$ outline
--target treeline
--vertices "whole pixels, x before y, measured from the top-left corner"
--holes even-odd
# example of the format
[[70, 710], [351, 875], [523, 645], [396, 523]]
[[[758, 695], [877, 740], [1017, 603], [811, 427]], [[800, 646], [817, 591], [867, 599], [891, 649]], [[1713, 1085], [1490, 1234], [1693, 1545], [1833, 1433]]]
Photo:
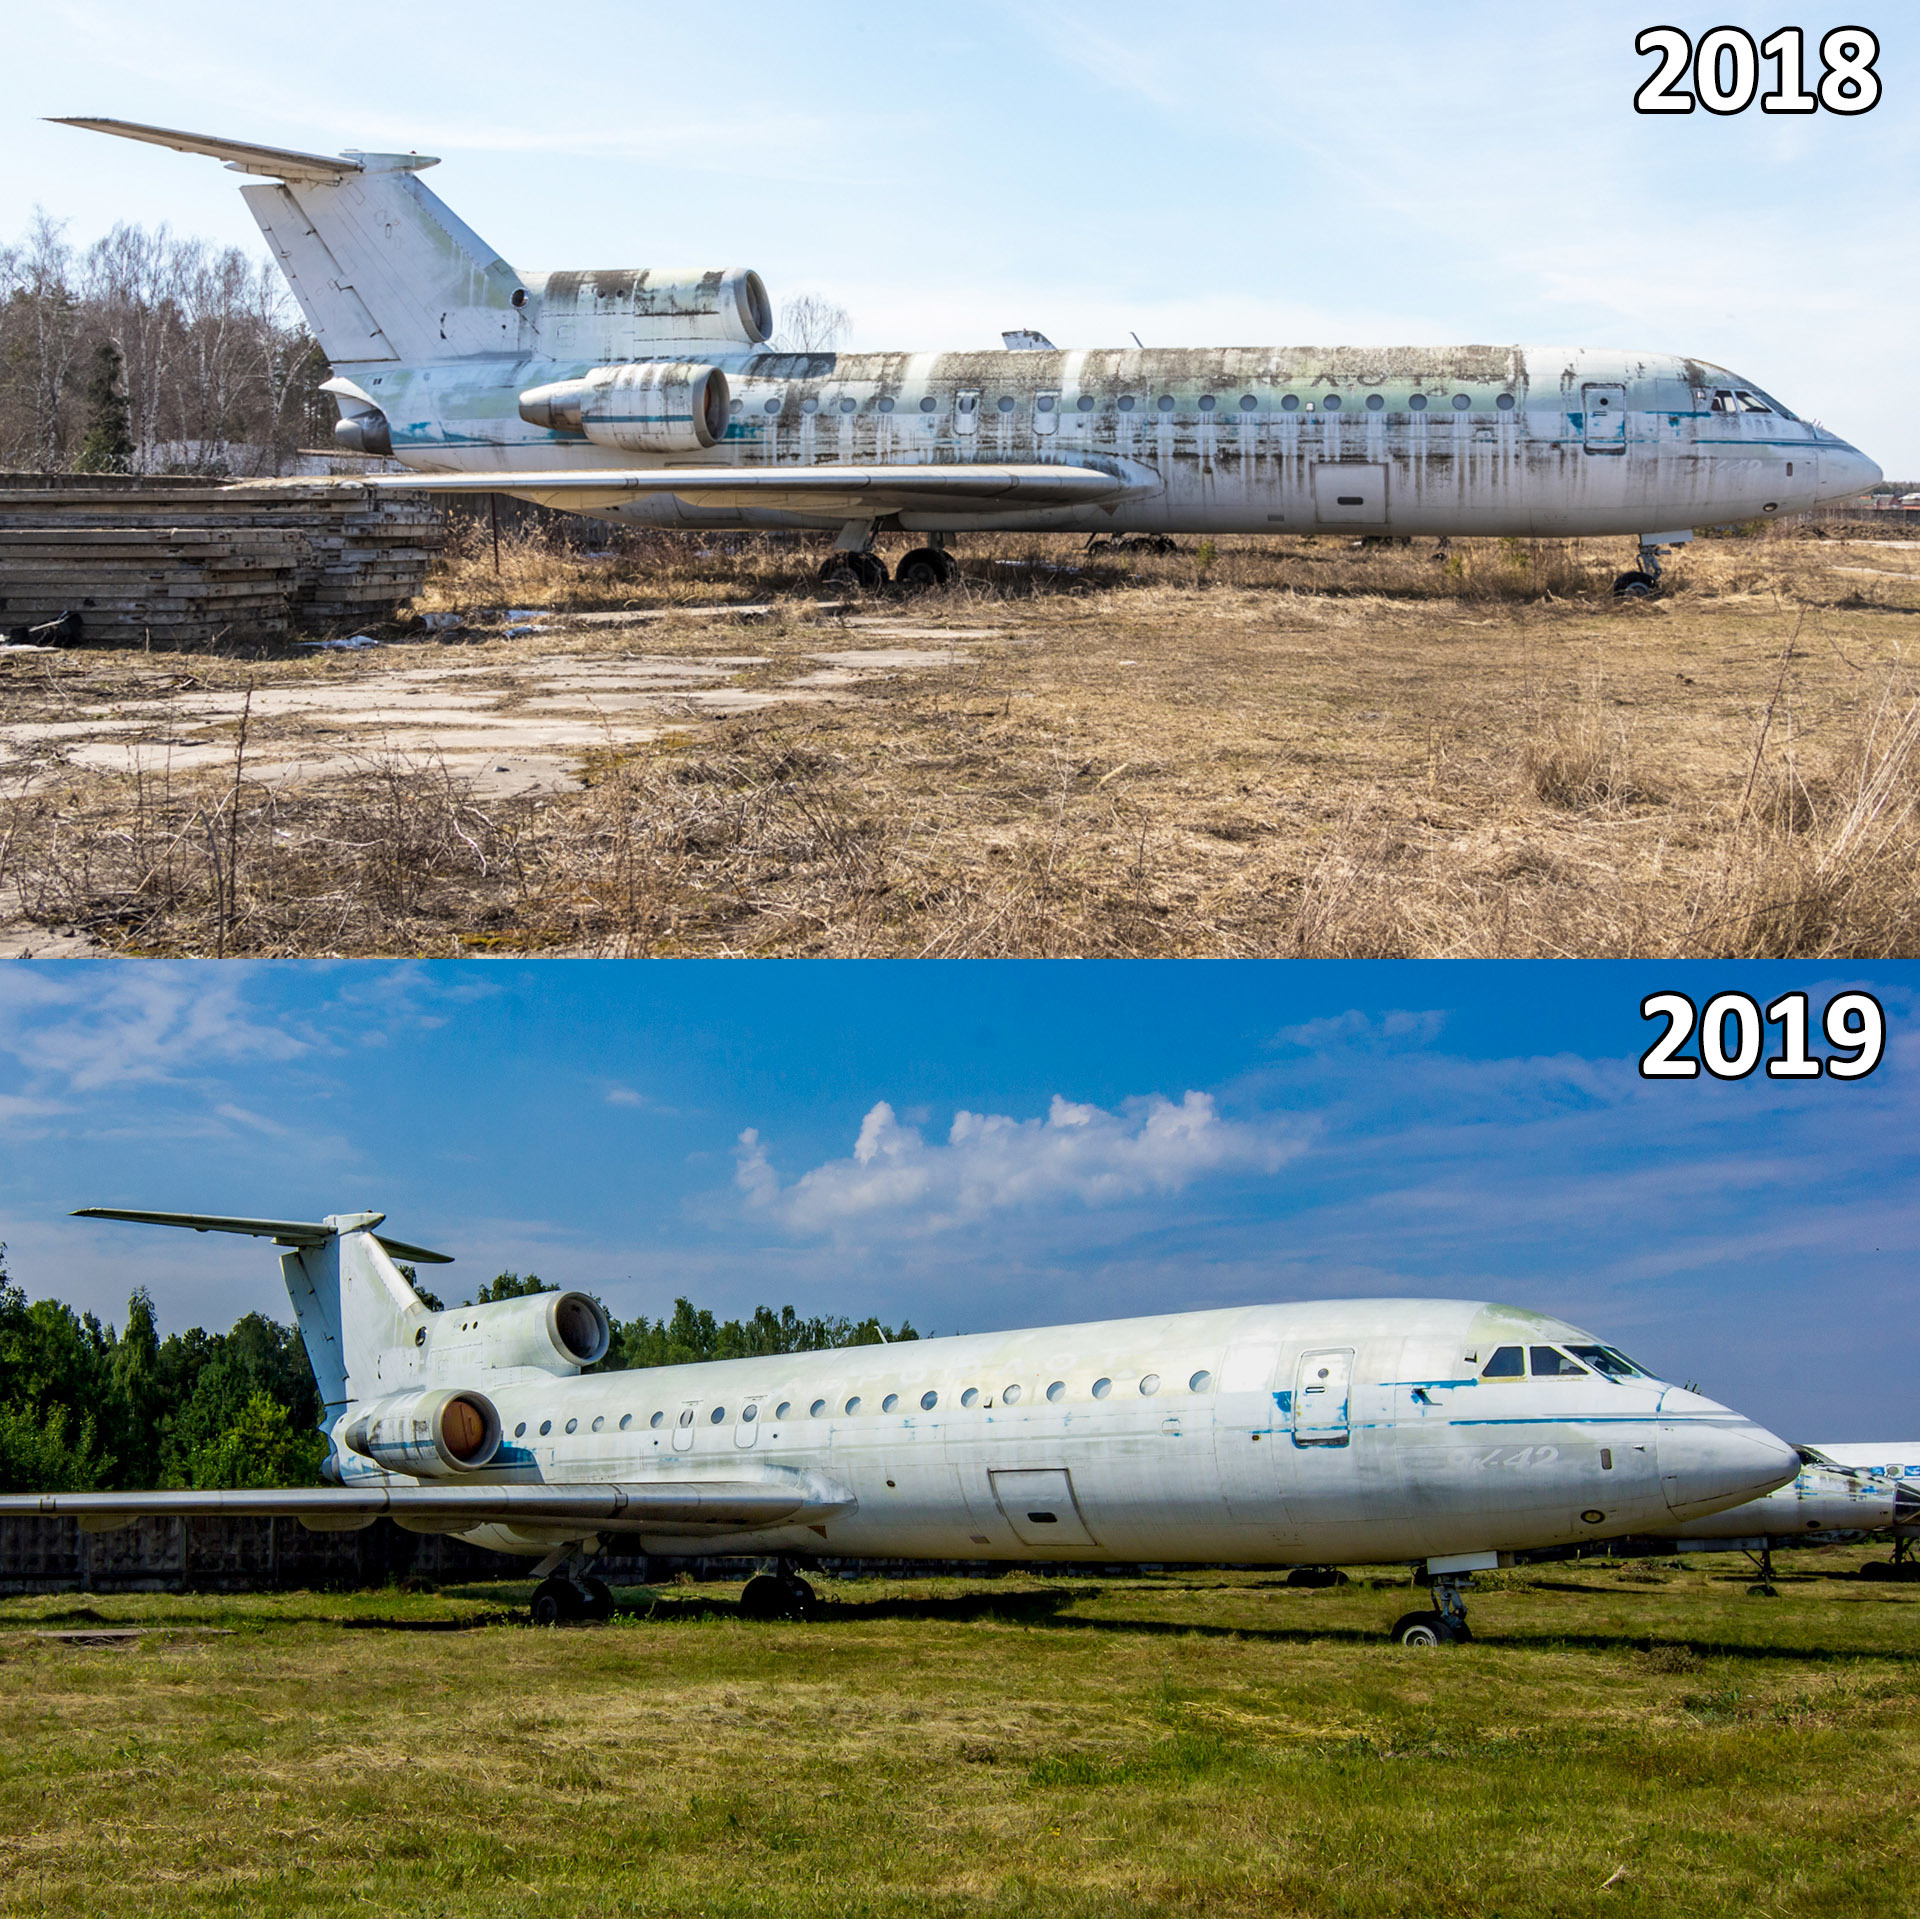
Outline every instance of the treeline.
[[88, 247], [76, 248], [61, 225], [39, 212], [22, 238], [0, 246], [0, 467], [43, 471], [266, 474], [283, 472], [300, 447], [329, 447], [336, 409], [320, 388], [329, 371], [276, 268], [241, 251], [123, 222]]
[[[123, 1330], [53, 1299], [32, 1301], [7, 1275], [0, 1247], [0, 1492], [316, 1485], [328, 1445], [316, 1428], [322, 1404], [297, 1330], [251, 1312], [223, 1335], [196, 1328], [159, 1339], [151, 1299], [143, 1288], [133, 1294]], [[670, 1316], [614, 1321], [610, 1353], [594, 1372], [916, 1339], [914, 1328], [760, 1307], [746, 1320], [722, 1320], [681, 1297]], [[480, 1302], [551, 1290], [539, 1277], [508, 1272], [480, 1287]], [[422, 1297], [437, 1310], [443, 1304], [415, 1280]]]

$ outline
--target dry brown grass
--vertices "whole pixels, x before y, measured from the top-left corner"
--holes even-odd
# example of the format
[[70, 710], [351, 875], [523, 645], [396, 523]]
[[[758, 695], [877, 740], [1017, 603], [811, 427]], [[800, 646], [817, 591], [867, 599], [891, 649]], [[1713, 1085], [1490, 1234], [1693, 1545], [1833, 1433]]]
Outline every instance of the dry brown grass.
[[[19, 797], [0, 824], [0, 876], [30, 927], [75, 927], [114, 950], [251, 953], [511, 951], [989, 955], [1905, 955], [1920, 946], [1920, 684], [1909, 665], [1920, 630], [1920, 552], [1775, 531], [1698, 543], [1669, 565], [1668, 592], [1646, 604], [1610, 600], [1626, 544], [1481, 542], [1364, 549], [1329, 540], [1200, 543], [1178, 553], [1084, 556], [1066, 542], [972, 541], [962, 581], [925, 601], [880, 600], [928, 638], [989, 623], [1004, 637], [968, 642], [958, 667], [902, 670], [825, 704], [791, 704], [587, 753], [579, 792], [489, 801], [426, 753], [365, 752], [353, 776], [269, 790], [228, 769], [166, 784], [78, 774]], [[530, 533], [507, 534], [497, 583], [487, 538], [461, 541], [432, 589], [438, 604], [569, 608], [772, 603], [735, 685], [790, 686], [821, 645], [809, 545], [641, 537], [605, 559], [583, 560]], [[141, 657], [17, 656], [0, 670], [5, 717], [61, 716], [154, 670]], [[489, 643], [484, 659], [713, 652], [713, 622], [673, 619]], [[440, 653], [425, 646], [321, 660], [195, 661], [204, 684], [269, 686], [290, 675], [356, 677]]]

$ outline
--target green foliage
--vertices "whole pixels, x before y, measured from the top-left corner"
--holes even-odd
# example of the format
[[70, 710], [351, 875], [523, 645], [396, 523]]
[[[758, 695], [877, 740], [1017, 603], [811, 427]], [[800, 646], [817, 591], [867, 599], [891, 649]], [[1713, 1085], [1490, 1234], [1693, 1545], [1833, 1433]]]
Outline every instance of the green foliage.
[[86, 425], [83, 443], [74, 464], [77, 472], [131, 474], [135, 449], [128, 401], [125, 393], [123, 356], [117, 344], [109, 340], [99, 342], [94, 349], [92, 369], [85, 384]]
[[557, 1285], [543, 1281], [537, 1274], [529, 1274], [523, 1278], [517, 1272], [507, 1271], [497, 1275], [493, 1281], [483, 1284], [479, 1292], [477, 1304], [484, 1304], [528, 1296], [549, 1291], [559, 1291]]
[[613, 1345], [620, 1367], [636, 1368], [874, 1344], [920, 1338], [909, 1322], [886, 1328], [874, 1317], [856, 1321], [839, 1316], [801, 1318], [790, 1304], [777, 1312], [760, 1305], [748, 1320], [718, 1321], [710, 1310], [697, 1309], [684, 1297], [676, 1299], [673, 1315], [654, 1322], [643, 1316], [616, 1326]]
[[0, 1492], [89, 1491], [99, 1488], [114, 1463], [98, 1450], [92, 1418], [83, 1418], [70, 1438], [70, 1409], [56, 1404], [43, 1412], [30, 1406], [0, 1404]]
[[192, 1485], [202, 1488], [245, 1488], [319, 1485], [321, 1466], [328, 1452], [328, 1441], [315, 1429], [296, 1426], [286, 1407], [258, 1389], [251, 1393], [235, 1418], [217, 1437], [196, 1449], [190, 1458]]

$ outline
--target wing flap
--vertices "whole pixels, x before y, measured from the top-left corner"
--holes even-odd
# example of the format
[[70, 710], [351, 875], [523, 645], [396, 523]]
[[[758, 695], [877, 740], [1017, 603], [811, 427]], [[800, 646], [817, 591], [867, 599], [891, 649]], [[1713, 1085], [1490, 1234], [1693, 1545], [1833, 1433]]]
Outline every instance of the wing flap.
[[0, 1495], [0, 1518], [72, 1517], [91, 1531], [145, 1517], [279, 1516], [313, 1520], [324, 1528], [389, 1517], [410, 1525], [441, 1520], [458, 1529], [493, 1523], [544, 1525], [580, 1523], [597, 1530], [666, 1532], [735, 1531], [821, 1520], [851, 1508], [853, 1499], [826, 1497], [803, 1485], [709, 1481], [570, 1484], [566, 1485], [476, 1484], [221, 1490], [211, 1489]]

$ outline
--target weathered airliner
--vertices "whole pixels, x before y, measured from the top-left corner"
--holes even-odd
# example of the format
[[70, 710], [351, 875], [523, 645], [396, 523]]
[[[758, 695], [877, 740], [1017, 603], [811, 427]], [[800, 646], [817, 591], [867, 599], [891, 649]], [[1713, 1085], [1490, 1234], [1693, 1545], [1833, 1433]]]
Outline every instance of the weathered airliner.
[[1636, 536], [1640, 557], [1615, 590], [1652, 592], [1664, 550], [1699, 527], [1793, 513], [1865, 490], [1881, 477], [1873, 461], [1737, 373], [1686, 355], [1569, 346], [1108, 348], [1064, 351], [1023, 332], [1001, 352], [772, 353], [772, 306], [759, 275], [747, 269], [519, 272], [419, 181], [436, 160], [417, 154], [307, 154], [104, 118], [63, 123], [215, 157], [263, 182], [241, 189], [331, 366], [343, 448], [394, 457], [415, 472], [365, 482], [453, 492], [501, 492], [609, 519], [673, 528], [837, 530], [825, 578], [876, 587], [888, 577], [876, 534], [923, 534], [894, 570], [903, 585], [934, 586], [952, 574], [951, 541], [968, 532]]
[[433, 1312], [395, 1265], [448, 1258], [382, 1235], [379, 1212], [297, 1222], [89, 1207], [84, 1216], [253, 1235], [282, 1246], [282, 1271], [325, 1405], [330, 1486], [300, 1490], [26, 1494], [0, 1497], [0, 1514], [73, 1514], [92, 1527], [123, 1524], [142, 1514], [287, 1513], [316, 1528], [365, 1526], [378, 1517], [537, 1559], [536, 1620], [603, 1614], [612, 1598], [587, 1570], [608, 1535], [632, 1535], [649, 1554], [747, 1554], [771, 1560], [742, 1596], [755, 1613], [805, 1612], [814, 1598], [799, 1569], [819, 1555], [1015, 1561], [1304, 1565], [1424, 1561], [1434, 1604], [1396, 1622], [1401, 1643], [1433, 1646], [1468, 1637], [1462, 1586], [1515, 1555], [1698, 1518], [1768, 1493], [1800, 1469], [1793, 1449], [1738, 1413], [1656, 1378], [1587, 1332], [1511, 1306], [1440, 1300], [1345, 1300], [1196, 1312], [621, 1372], [583, 1373], [607, 1352], [608, 1318], [590, 1295], [568, 1291]]

